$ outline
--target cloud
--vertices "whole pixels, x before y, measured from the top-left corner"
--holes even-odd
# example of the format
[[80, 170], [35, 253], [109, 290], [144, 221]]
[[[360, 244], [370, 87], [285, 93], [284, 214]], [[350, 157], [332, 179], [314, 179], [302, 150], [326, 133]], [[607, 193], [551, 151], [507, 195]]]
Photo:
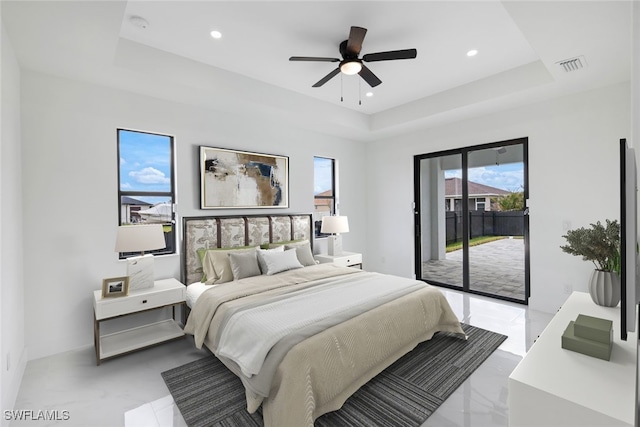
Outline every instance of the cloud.
[[[522, 169], [514, 169], [509, 167], [495, 166], [479, 167], [469, 169], [469, 173], [468, 178], [470, 181], [509, 191], [522, 191], [524, 185]], [[445, 171], [445, 177], [450, 178], [455, 177], [462, 178], [462, 170]]]
[[139, 183], [144, 184], [169, 184], [170, 182], [169, 178], [166, 177], [164, 173], [152, 167], [148, 167], [138, 171], [133, 171], [129, 172], [129, 176]]
[[523, 186], [523, 175], [522, 171], [505, 170], [482, 168], [474, 168], [469, 171], [469, 179], [472, 181], [509, 191], [521, 191]]

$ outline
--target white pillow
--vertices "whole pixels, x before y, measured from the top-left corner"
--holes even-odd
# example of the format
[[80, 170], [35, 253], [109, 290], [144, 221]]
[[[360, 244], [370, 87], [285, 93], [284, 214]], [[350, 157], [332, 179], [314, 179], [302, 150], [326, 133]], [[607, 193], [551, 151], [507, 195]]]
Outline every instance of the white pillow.
[[264, 261], [260, 254], [262, 254], [266, 252], [284, 252], [285, 249], [283, 245], [269, 249], [267, 249], [257, 248], [258, 260], [258, 261], [262, 274], [266, 274], [267, 270], [267, 266]]
[[266, 273], [264, 270], [262, 274], [271, 275], [284, 271], [303, 267], [298, 260], [295, 249], [289, 249], [291, 250], [279, 251], [262, 251], [258, 252], [258, 257], [261, 257], [266, 266]]

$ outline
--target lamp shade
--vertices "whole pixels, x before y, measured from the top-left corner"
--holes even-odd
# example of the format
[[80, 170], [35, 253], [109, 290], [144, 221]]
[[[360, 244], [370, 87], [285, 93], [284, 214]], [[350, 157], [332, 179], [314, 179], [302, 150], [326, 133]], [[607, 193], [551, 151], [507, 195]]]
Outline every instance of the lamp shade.
[[326, 216], [322, 218], [321, 233], [327, 233], [336, 234], [349, 232], [348, 218], [345, 216]]
[[158, 249], [164, 249], [166, 246], [162, 224], [150, 224], [146, 225], [131, 225], [118, 227], [115, 249], [116, 252], [141, 252]]

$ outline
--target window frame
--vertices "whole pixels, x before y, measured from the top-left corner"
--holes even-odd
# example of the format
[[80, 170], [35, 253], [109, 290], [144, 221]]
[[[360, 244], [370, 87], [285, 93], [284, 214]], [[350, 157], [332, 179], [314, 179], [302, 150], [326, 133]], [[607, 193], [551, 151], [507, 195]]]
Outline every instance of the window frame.
[[[171, 219], [165, 226], [169, 224], [172, 228], [170, 232], [170, 236], [166, 236], [167, 242], [167, 247], [163, 249], [148, 251], [145, 252], [156, 255], [168, 255], [177, 253], [176, 207], [176, 151], [175, 136], [163, 133], [118, 127], [116, 130], [117, 152], [117, 176], [118, 218], [118, 225], [133, 224], [128, 222], [123, 223], [122, 212], [123, 214], [123, 197], [128, 197], [132, 198], [141, 197], [157, 197], [168, 198], [171, 203]], [[123, 191], [121, 187], [121, 132], [128, 132], [152, 135], [169, 138], [170, 182], [170, 191]], [[137, 253], [133, 254], [127, 253], [119, 253], [119, 259], [124, 259], [132, 255], [138, 255]]]
[[329, 215], [339, 215], [338, 202], [337, 175], [337, 159], [330, 157], [315, 155], [313, 156], [314, 164], [314, 189], [315, 187], [315, 160], [318, 159], [327, 160], [331, 161], [331, 184], [332, 196], [320, 196], [315, 194], [315, 190], [313, 195], [314, 199], [314, 222], [314, 238], [324, 238], [329, 236], [329, 234], [321, 233], [320, 228], [322, 217], [326, 215], [319, 216], [316, 206], [316, 200], [332, 200], [330, 207]]

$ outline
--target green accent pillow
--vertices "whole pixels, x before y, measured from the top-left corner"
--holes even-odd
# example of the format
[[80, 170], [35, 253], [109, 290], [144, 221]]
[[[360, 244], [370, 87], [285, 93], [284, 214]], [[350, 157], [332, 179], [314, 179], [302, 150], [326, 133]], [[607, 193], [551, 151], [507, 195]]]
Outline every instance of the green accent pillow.
[[291, 246], [304, 244], [309, 242], [309, 241], [305, 239], [306, 240], [294, 240], [278, 242], [274, 242], [269, 244], [267, 249], [271, 249], [280, 246], [285, 245], [289, 245]]

